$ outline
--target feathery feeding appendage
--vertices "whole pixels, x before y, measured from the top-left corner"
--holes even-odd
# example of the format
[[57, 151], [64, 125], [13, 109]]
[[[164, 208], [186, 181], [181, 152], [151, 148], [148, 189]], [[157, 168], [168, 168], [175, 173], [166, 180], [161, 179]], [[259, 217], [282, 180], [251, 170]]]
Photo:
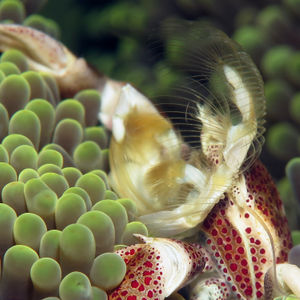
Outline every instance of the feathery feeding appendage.
[[[185, 100], [185, 105], [194, 104], [195, 114], [187, 116], [197, 122], [198, 126], [190, 132], [194, 133], [198, 129], [198, 139], [201, 146], [196, 148], [184, 142], [180, 133], [175, 129], [170, 121], [162, 116], [149, 100], [128, 85], [121, 89], [120, 97], [112, 117], [112, 129], [113, 135], [110, 148], [110, 155], [112, 186], [121, 196], [133, 198], [137, 204], [141, 220], [149, 227], [152, 232], [161, 236], [170, 236], [184, 232], [195, 227], [204, 220], [209, 212], [228, 190], [243, 168], [250, 164], [259, 151], [264, 111], [263, 83], [257, 70], [247, 55], [225, 35], [215, 31], [214, 39], [208, 43], [203, 42], [205, 49], [197, 48], [195, 67], [204, 72], [206, 81], [223, 79], [224, 94], [214, 95], [214, 90], [208, 95], [202, 94], [204, 80], [195, 78], [192, 83], [197, 86], [192, 90], [199, 102]], [[208, 40], [212, 37], [206, 37], [203, 31], [198, 33]], [[175, 100], [182, 101], [179, 94]]]

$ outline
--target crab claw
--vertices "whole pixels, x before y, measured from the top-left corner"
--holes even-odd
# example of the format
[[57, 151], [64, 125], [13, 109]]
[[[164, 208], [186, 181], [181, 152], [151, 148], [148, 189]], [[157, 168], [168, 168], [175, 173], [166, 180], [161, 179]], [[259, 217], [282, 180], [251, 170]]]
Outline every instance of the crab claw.
[[46, 72], [54, 76], [57, 81], [60, 88], [61, 92], [64, 97], [71, 97], [80, 90], [90, 88], [94, 88], [102, 91], [108, 79], [108, 78], [91, 68], [83, 58], [78, 58], [61, 43], [44, 33], [29, 27], [18, 25], [0, 24], [0, 51], [2, 52], [12, 48], [22, 51], [27, 58], [31, 70]]
[[175, 291], [189, 283], [194, 277], [197, 274], [203, 270], [205, 266], [205, 252], [200, 246], [192, 245], [184, 242], [162, 238], [152, 238], [139, 235], [135, 235], [145, 243], [143, 244], [136, 244], [117, 251], [116, 253], [120, 255], [124, 260], [127, 266], [127, 272], [123, 281], [120, 286], [109, 295], [109, 300], [117, 299], [144, 300], [152, 298], [161, 300], [168, 296]]
[[300, 287], [299, 283], [300, 273], [300, 268], [295, 265], [287, 263], [276, 264], [276, 278], [274, 275], [275, 273], [273, 267], [270, 268], [265, 277], [265, 299], [272, 299], [276, 296], [280, 296], [285, 295], [292, 293], [295, 295], [295, 299], [300, 299]]

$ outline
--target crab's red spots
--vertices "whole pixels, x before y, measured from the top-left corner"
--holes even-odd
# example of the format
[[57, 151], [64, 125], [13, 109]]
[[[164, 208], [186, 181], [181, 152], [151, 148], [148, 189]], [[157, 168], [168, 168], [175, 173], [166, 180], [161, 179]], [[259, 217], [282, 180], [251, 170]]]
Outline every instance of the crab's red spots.
[[137, 288], [139, 286], [139, 282], [138, 284], [137, 280], [135, 280], [131, 282], [131, 287], [133, 288]]
[[256, 294], [257, 298], [259, 298], [263, 297], [263, 293], [261, 291], [257, 291]]
[[252, 228], [248, 227], [245, 229], [246, 233], [250, 234], [252, 230], [250, 229]]
[[214, 236], [217, 236], [218, 234], [217, 230], [215, 229], [213, 229], [211, 233], [213, 237]]
[[238, 246], [237, 251], [239, 254], [244, 254], [244, 252], [245, 252], [243, 247], [239, 247]]
[[245, 289], [245, 293], [247, 296], [251, 296], [253, 292], [253, 290], [251, 286], [249, 286]]
[[[287, 254], [291, 246], [291, 238], [281, 201], [275, 186], [269, 174], [261, 163], [257, 161], [252, 168], [248, 170], [244, 173], [246, 188], [248, 194], [245, 198], [244, 207], [244, 211], [241, 203], [237, 204], [234, 197], [241, 194], [239, 186], [237, 185], [233, 187], [231, 193], [225, 194], [224, 199], [220, 200], [209, 214], [204, 222], [209, 224], [209, 229], [204, 225], [201, 229], [207, 234], [209, 242], [208, 245], [211, 255], [214, 256], [217, 262], [217, 266], [225, 276], [227, 270], [234, 277], [226, 276], [226, 280], [230, 281], [237, 298], [246, 298], [253, 297], [253, 292], [258, 299], [264, 297], [264, 291], [263, 282], [265, 273], [272, 265], [272, 251], [268, 237], [269, 232], [271, 234], [276, 248], [276, 263], [286, 262], [287, 258]], [[254, 273], [256, 281], [249, 275]]]
[[149, 292], [148, 290], [147, 296], [150, 298], [154, 297], [153, 296], [153, 292], [150, 290]]
[[233, 263], [229, 265], [231, 266], [230, 267], [231, 271], [235, 272], [236, 271], [238, 267], [237, 264]]
[[150, 261], [146, 261], [144, 264], [144, 266], [149, 267], [147, 268], [152, 268], [153, 266], [153, 265]]

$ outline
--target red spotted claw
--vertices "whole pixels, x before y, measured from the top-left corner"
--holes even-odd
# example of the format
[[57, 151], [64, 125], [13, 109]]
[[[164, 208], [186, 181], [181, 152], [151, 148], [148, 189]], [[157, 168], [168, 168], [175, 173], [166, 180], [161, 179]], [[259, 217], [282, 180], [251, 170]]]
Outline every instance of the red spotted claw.
[[208, 257], [205, 249], [198, 245], [192, 245], [185, 242], [163, 238], [153, 238], [137, 235], [144, 243], [142, 244], [136, 244], [117, 251], [116, 253], [120, 255], [124, 260], [127, 266], [127, 272], [123, 281], [120, 286], [109, 295], [109, 300], [146, 300], [151, 299], [162, 300], [177, 290], [189, 283], [198, 273], [203, 271], [207, 265]]

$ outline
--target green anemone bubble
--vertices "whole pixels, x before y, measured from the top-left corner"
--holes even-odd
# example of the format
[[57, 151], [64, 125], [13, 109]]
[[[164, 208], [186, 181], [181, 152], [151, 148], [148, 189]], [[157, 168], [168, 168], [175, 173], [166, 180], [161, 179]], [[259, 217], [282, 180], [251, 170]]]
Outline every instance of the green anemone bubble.
[[76, 184], [77, 180], [81, 177], [82, 173], [77, 168], [71, 167], [67, 167], [62, 169], [62, 172], [64, 176], [68, 182], [69, 186], [72, 187]]
[[30, 270], [34, 262], [38, 260], [38, 254], [31, 248], [27, 246], [23, 245], [15, 245], [7, 250], [4, 256], [3, 268], [2, 279], [1, 299], [12, 300], [29, 300], [29, 297], [32, 285], [30, 279]]
[[34, 178], [26, 182], [24, 188], [25, 199], [28, 211], [36, 214], [42, 217], [47, 225], [48, 229], [52, 229], [54, 226], [54, 215], [57, 201], [57, 197], [55, 192], [50, 189], [40, 178]]
[[0, 191], [2, 191], [3, 187], [7, 184], [13, 181], [16, 181], [17, 179], [17, 174], [13, 167], [7, 163], [3, 162], [0, 162]]
[[20, 70], [19, 69], [14, 63], [10, 62], [0, 62], [0, 70], [6, 75], [4, 76], [14, 75], [18, 75], [20, 74]]
[[30, 272], [30, 276], [33, 284], [35, 296], [40, 298], [45, 296], [49, 296], [55, 294], [59, 287], [62, 275], [60, 266], [57, 261], [53, 259], [48, 257], [44, 257], [39, 259], [33, 263]]
[[11, 0], [5, 0], [7, 1], [2, 1], [0, 4], [0, 20], [12, 20], [15, 24], [20, 24], [24, 21], [26, 13], [25, 10], [23, 3], [21, 1]]
[[9, 156], [7, 151], [4, 146], [0, 144], [0, 162], [8, 163], [9, 159]]
[[40, 241], [42, 237], [47, 231], [47, 227], [45, 223], [42, 218], [35, 214], [31, 213], [25, 213], [19, 216], [18, 216], [15, 222], [13, 230], [14, 238], [16, 244], [26, 245], [30, 247], [36, 251], [38, 251], [40, 245]]
[[9, 116], [11, 116], [17, 111], [24, 108], [29, 99], [30, 93], [30, 87], [26, 80], [22, 76], [18, 75], [8, 75], [0, 84], [0, 101], [6, 108], [8, 112]]
[[47, 95], [46, 99], [50, 101], [49, 102], [55, 105], [60, 101], [60, 94], [58, 86], [55, 78], [50, 74], [46, 72], [39, 72], [45, 82], [47, 86]]
[[66, 227], [62, 232], [60, 240], [60, 264], [64, 275], [75, 270], [88, 274], [94, 260], [96, 248], [94, 236], [91, 230], [87, 226], [80, 224], [71, 224]]
[[23, 170], [22, 170], [19, 175], [18, 177], [18, 181], [25, 183], [29, 180], [34, 178], [38, 178], [39, 176], [39, 175], [36, 170], [28, 168], [27, 168]]
[[118, 200], [116, 199], [118, 199], [118, 195], [112, 191], [110, 190], [106, 190], [104, 195], [104, 199]]
[[75, 167], [75, 165], [72, 158], [69, 153], [67, 153], [65, 149], [61, 146], [57, 144], [53, 143], [50, 143], [43, 147], [42, 151], [50, 149], [53, 150], [55, 150], [62, 154], [63, 158], [63, 167]]
[[60, 167], [55, 164], [50, 163], [46, 163], [39, 167], [37, 171], [40, 177], [41, 175], [48, 173], [55, 173], [59, 175], [63, 175], [63, 173]]
[[15, 64], [21, 72], [24, 72], [28, 70], [28, 62], [26, 57], [21, 51], [14, 49], [9, 49], [2, 54], [0, 61], [3, 62], [11, 62]]
[[85, 190], [79, 187], [70, 187], [63, 193], [65, 194], [69, 193], [73, 193], [79, 195], [84, 200], [86, 207], [87, 211], [91, 209], [92, 205], [92, 203], [88, 194]]
[[9, 135], [3, 139], [2, 144], [4, 146], [8, 153], [10, 155], [18, 146], [23, 145], [28, 145], [33, 146], [33, 144], [28, 137], [25, 136], [21, 134], [11, 134]]
[[59, 296], [61, 300], [90, 300], [92, 295], [92, 291], [91, 284], [88, 277], [84, 274], [80, 272], [72, 272], [64, 277], [59, 287]]
[[243, 47], [251, 56], [255, 58], [262, 53], [262, 49], [263, 51], [265, 46], [264, 44], [260, 42], [263, 40], [267, 40], [266, 39], [265, 33], [260, 30], [261, 29], [256, 26], [248, 25], [246, 25], [239, 28], [237, 28], [233, 35], [233, 39]]
[[94, 126], [97, 124], [98, 120], [98, 113], [100, 109], [100, 95], [98, 91], [96, 90], [83, 90], [79, 92], [73, 97], [76, 99], [81, 103], [82, 103], [85, 109], [85, 122], [86, 126]]
[[93, 286], [92, 289], [92, 300], [108, 300], [108, 296], [106, 292], [103, 290], [97, 287]]
[[34, 14], [29, 16], [25, 19], [23, 24], [26, 26], [28, 26], [36, 29], [45, 33], [47, 32], [46, 19], [46, 18], [41, 15], [37, 14]]
[[84, 136], [85, 140], [93, 141], [97, 143], [100, 147], [101, 148], [106, 148], [108, 144], [108, 135], [105, 128], [102, 126], [93, 126], [85, 128], [84, 132]]
[[261, 62], [263, 71], [266, 76], [271, 77], [282, 77], [284, 73], [285, 66], [289, 57], [293, 52], [292, 48], [286, 45], [278, 45], [280, 46], [275, 46], [269, 49], [264, 55]]
[[25, 19], [25, 20], [23, 24], [27, 26], [31, 27], [44, 32], [52, 37], [56, 39], [58, 39], [60, 35], [60, 31], [58, 26], [56, 22], [51, 19], [46, 18], [38, 14], [34, 14], [29, 16]]
[[140, 242], [134, 235], [135, 234], [141, 234], [145, 236], [148, 236], [148, 232], [147, 228], [143, 223], [136, 221], [135, 221], [127, 224], [123, 233], [122, 238], [122, 243], [127, 245], [131, 245], [136, 244]]
[[22, 73], [22, 75], [26, 80], [28, 83], [30, 87], [30, 99], [35, 99], [39, 98], [42, 99], [46, 99], [47, 93], [47, 88], [46, 84], [43, 79], [43, 78], [38, 72], [32, 71], [29, 71]]
[[5, 107], [1, 102], [0, 105], [0, 141], [7, 135], [8, 131], [9, 120], [9, 116], [7, 111]]
[[103, 199], [106, 188], [105, 189], [105, 184], [101, 178], [96, 175], [92, 173], [88, 173], [83, 175], [76, 181], [76, 186], [79, 187], [83, 188], [89, 195], [93, 205], [99, 201]]
[[3, 81], [6, 76], [4, 72], [1, 70], [0, 71], [0, 83]]
[[102, 170], [96, 169], [97, 170], [93, 170], [89, 173], [97, 175], [99, 177], [104, 181], [106, 188], [107, 189], [111, 188], [110, 187], [108, 181], [108, 177], [106, 172]]
[[109, 172], [110, 168], [109, 167], [109, 149], [104, 149], [101, 151], [102, 155], [102, 163], [101, 167], [105, 172]]
[[19, 215], [26, 212], [27, 208], [26, 207], [24, 192], [24, 183], [20, 181], [9, 182], [2, 190], [2, 196], [1, 194], [2, 199], [2, 202], [8, 205], [14, 209], [17, 215]]
[[289, 123], [277, 123], [271, 127], [267, 133], [266, 140], [266, 145], [271, 154], [272, 154], [277, 158], [281, 160], [287, 160], [297, 156], [298, 152], [297, 147], [297, 142], [296, 142], [299, 137], [299, 133], [293, 125]]
[[100, 211], [88, 211], [81, 216], [77, 221], [78, 224], [82, 224], [88, 227], [92, 232], [94, 236], [96, 245], [96, 256], [105, 252], [112, 252], [114, 247], [115, 239], [115, 230], [114, 225], [110, 217], [104, 213]]
[[0, 233], [1, 237], [0, 242], [0, 256], [2, 257], [6, 250], [14, 244], [13, 235], [13, 227], [17, 216], [15, 212], [9, 205], [2, 203], [0, 203]]
[[49, 172], [50, 173], [45, 173], [39, 177], [57, 194], [57, 197], [60, 197], [69, 186], [67, 180], [61, 175], [55, 173]]
[[295, 247], [295, 245], [299, 245], [300, 243], [300, 230], [294, 230], [291, 232], [293, 244]]
[[96, 257], [93, 263], [90, 273], [90, 277], [92, 284], [102, 289], [107, 291], [112, 289], [118, 286], [123, 280], [126, 273], [126, 265], [123, 259], [118, 255], [114, 253], [105, 253]]
[[294, 14], [296, 16], [300, 17], [300, 4], [299, 0], [283, 0], [284, 7], [292, 14]]
[[39, 251], [40, 257], [48, 257], [52, 258], [57, 261], [59, 261], [59, 250], [60, 240], [62, 232], [58, 230], [54, 229], [46, 232], [42, 237], [40, 242], [40, 246]]
[[18, 110], [11, 118], [9, 124], [9, 128], [8, 130], [9, 134], [20, 134], [25, 136], [29, 138], [37, 150], [40, 142], [41, 126], [38, 116], [33, 112], [28, 110]]
[[61, 35], [60, 28], [58, 24], [58, 23], [51, 19], [46, 19], [46, 26], [47, 34], [56, 39], [59, 40]]
[[68, 119], [73, 119], [77, 121], [83, 126], [85, 125], [84, 118], [85, 112], [84, 107], [80, 102], [74, 99], [65, 99], [65, 100], [59, 103], [56, 108], [56, 124], [57, 124], [62, 120], [67, 118]]
[[49, 143], [52, 137], [52, 133], [54, 129], [55, 121], [55, 111], [52, 105], [47, 101], [43, 99], [34, 99], [29, 102], [25, 107], [25, 109], [29, 110], [35, 113], [38, 117], [40, 121], [41, 127], [40, 147], [42, 147], [48, 143]]
[[121, 241], [122, 235], [126, 226], [127, 222], [128, 224], [128, 219], [126, 210], [121, 204], [114, 200], [102, 200], [95, 204], [92, 208], [92, 210], [98, 210], [103, 212], [109, 216], [112, 220], [114, 224], [115, 230], [115, 239], [116, 243], [120, 243]]
[[291, 294], [287, 296], [277, 297], [273, 299], [275, 300], [296, 300], [300, 299], [295, 295]]
[[11, 154], [10, 160], [10, 164], [13, 166], [17, 173], [18, 174], [24, 169], [28, 168], [35, 169], [37, 168], [37, 165], [38, 155], [34, 147], [27, 145], [22, 145], [15, 148], [15, 149]]
[[89, 141], [93, 141], [98, 144], [101, 149], [107, 148], [108, 144], [108, 135], [104, 127], [100, 126], [92, 126], [94, 127], [89, 127], [85, 128], [84, 133], [84, 139]]
[[299, 204], [300, 202], [300, 188], [299, 184], [300, 172], [300, 157], [296, 157], [292, 159], [291, 159], [286, 166], [286, 173], [289, 180], [293, 189], [294, 194], [298, 201]]
[[285, 69], [288, 78], [293, 84], [299, 88], [300, 86], [300, 51], [298, 51], [294, 53], [289, 57], [285, 67], [286, 71]]
[[126, 198], [120, 198], [122, 199], [118, 199], [117, 202], [123, 205], [126, 210], [128, 217], [128, 219], [130, 222], [134, 220], [137, 216], [137, 214], [138, 214], [136, 205], [134, 201], [130, 199]]
[[290, 229], [293, 230], [299, 228], [300, 223], [299, 220], [300, 208], [292, 189], [291, 183], [286, 176], [284, 178], [278, 181], [276, 185], [279, 193], [284, 205], [285, 211]]
[[289, 23], [288, 17], [286, 13], [282, 9], [279, 5], [269, 5], [262, 9], [257, 16], [257, 23], [262, 31], [266, 32], [268, 34], [273, 37], [277, 36], [275, 35], [277, 34], [273, 31], [277, 29], [277, 33], [282, 33], [282, 29], [283, 31]]
[[65, 194], [61, 196], [58, 200], [57, 205], [55, 211], [55, 217], [56, 227], [61, 230], [65, 228], [68, 225], [76, 222], [80, 216], [84, 214], [87, 211], [85, 202], [82, 197], [77, 194], [73, 193], [65, 193]]
[[294, 121], [296, 121], [299, 125], [300, 123], [300, 92], [299, 92], [295, 94], [294, 94], [290, 102], [289, 111], [290, 115]]
[[58, 151], [49, 149], [50, 150], [45, 150], [40, 152], [38, 158], [38, 167], [39, 167], [45, 164], [52, 164], [56, 165], [60, 168], [62, 168], [63, 164], [63, 156]]
[[53, 142], [57, 144], [62, 146], [69, 154], [72, 154], [77, 145], [82, 141], [83, 137], [83, 131], [82, 127], [78, 121], [71, 119], [62, 119], [57, 125], [54, 131], [53, 140]]
[[270, 80], [265, 83], [265, 88], [266, 106], [269, 117], [277, 121], [289, 119], [289, 107], [290, 99], [292, 95], [292, 90], [287, 82], [279, 79], [273, 79], [275, 80]]
[[87, 141], [80, 143], [75, 149], [73, 155], [74, 161], [80, 170], [84, 173], [88, 172], [94, 169], [101, 169], [102, 161], [102, 155], [100, 147], [94, 142], [92, 141]]

